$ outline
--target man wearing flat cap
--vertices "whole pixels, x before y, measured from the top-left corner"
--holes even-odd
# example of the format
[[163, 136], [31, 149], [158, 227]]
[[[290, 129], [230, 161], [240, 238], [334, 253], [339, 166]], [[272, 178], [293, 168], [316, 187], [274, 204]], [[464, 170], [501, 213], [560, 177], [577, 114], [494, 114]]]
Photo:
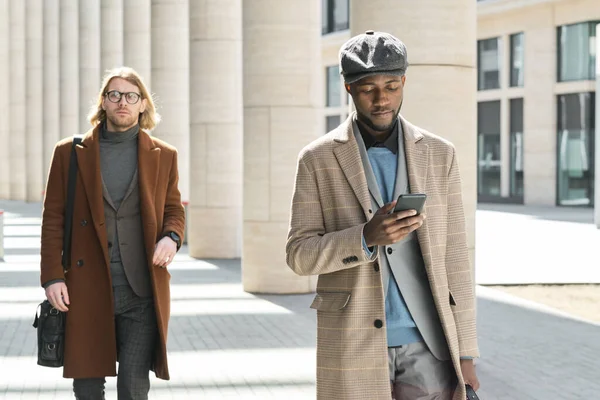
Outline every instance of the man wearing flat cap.
[[[311, 307], [317, 310], [317, 397], [321, 400], [390, 400], [465, 400], [467, 384], [477, 390], [479, 386], [473, 362], [479, 355], [477, 340], [475, 300], [467, 243], [459, 170], [455, 148], [451, 143], [410, 123], [400, 115], [408, 64], [406, 47], [400, 40], [387, 33], [368, 31], [349, 40], [340, 50], [340, 68], [348, 92], [352, 96], [356, 111], [337, 128], [306, 146], [299, 154], [286, 253], [288, 266], [298, 275], [318, 275], [317, 293]], [[428, 196], [423, 210], [394, 211], [399, 195], [411, 193]]]

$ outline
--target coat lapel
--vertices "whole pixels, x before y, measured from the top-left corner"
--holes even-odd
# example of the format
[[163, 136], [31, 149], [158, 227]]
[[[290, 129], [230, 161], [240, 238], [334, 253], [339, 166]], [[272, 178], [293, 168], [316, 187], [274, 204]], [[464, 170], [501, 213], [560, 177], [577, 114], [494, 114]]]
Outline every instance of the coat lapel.
[[157, 220], [155, 212], [155, 195], [159, 173], [159, 167], [161, 150], [155, 146], [153, 141], [149, 134], [140, 130], [138, 138], [138, 180], [140, 196], [140, 202], [142, 221], [145, 228], [150, 225], [155, 229], [144, 229], [144, 237], [148, 255], [153, 250], [156, 239], [156, 231], [162, 227], [157, 227]]
[[345, 175], [361, 206], [366, 217], [370, 218], [371, 201], [367, 182], [362, 162], [359, 162], [361, 157], [356, 139], [354, 137], [352, 127], [352, 114], [333, 134], [333, 139], [337, 144], [333, 150], [341, 169]]
[[100, 153], [99, 136], [100, 124], [86, 134], [81, 144], [76, 147], [79, 173], [80, 174], [89, 204], [91, 214], [95, 229], [103, 249], [106, 265], [109, 265], [110, 261], [108, 255], [107, 234], [105, 224], [103, 197], [103, 188], [100, 163]]
[[[429, 147], [423, 140], [424, 136], [417, 128], [402, 118], [401, 121], [404, 132], [404, 142], [406, 157], [407, 169], [409, 181], [410, 193], [427, 193], [427, 181], [429, 165]], [[416, 232], [423, 256], [426, 269], [431, 283], [433, 275], [431, 270], [432, 260], [430, 249], [430, 243], [427, 218], [421, 227]], [[427, 201], [426, 201], [423, 213], [427, 216]]]
[[356, 141], [359, 151], [369, 190], [378, 207], [383, 207], [384, 204], [378, 184], [371, 165], [367, 150], [360, 133], [356, 122], [353, 118], [353, 122], [352, 124], [354, 137]]

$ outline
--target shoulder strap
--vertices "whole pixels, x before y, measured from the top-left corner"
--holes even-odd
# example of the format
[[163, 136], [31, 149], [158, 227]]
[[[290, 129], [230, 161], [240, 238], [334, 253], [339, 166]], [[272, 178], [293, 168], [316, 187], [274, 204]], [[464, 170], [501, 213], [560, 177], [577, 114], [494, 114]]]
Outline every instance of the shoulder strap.
[[82, 138], [79, 136], [74, 136], [72, 146], [69, 167], [67, 193], [67, 199], [65, 211], [63, 244], [62, 261], [63, 268], [65, 272], [69, 270], [71, 266], [71, 249], [72, 227], [76, 180], [78, 167], [76, 151], [76, 146], [82, 142]]

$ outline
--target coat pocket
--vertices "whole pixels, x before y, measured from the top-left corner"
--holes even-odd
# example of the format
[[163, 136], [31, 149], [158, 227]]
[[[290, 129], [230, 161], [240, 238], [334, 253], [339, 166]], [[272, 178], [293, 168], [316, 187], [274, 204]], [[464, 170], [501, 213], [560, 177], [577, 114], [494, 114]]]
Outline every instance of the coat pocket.
[[346, 307], [349, 301], [351, 296], [351, 292], [321, 292], [317, 293], [310, 307], [319, 311], [338, 311]]

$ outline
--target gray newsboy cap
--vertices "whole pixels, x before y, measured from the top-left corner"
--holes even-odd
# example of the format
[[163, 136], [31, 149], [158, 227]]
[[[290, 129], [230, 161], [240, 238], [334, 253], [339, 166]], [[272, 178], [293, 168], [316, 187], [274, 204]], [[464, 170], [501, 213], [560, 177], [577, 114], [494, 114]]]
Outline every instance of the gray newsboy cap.
[[340, 73], [344, 76], [345, 83], [350, 84], [368, 76], [380, 74], [395, 75], [400, 76], [404, 75], [408, 67], [407, 54], [406, 47], [403, 42], [389, 33], [381, 32], [376, 32], [369, 30], [348, 40], [341, 48], [339, 53], [340, 67]]

